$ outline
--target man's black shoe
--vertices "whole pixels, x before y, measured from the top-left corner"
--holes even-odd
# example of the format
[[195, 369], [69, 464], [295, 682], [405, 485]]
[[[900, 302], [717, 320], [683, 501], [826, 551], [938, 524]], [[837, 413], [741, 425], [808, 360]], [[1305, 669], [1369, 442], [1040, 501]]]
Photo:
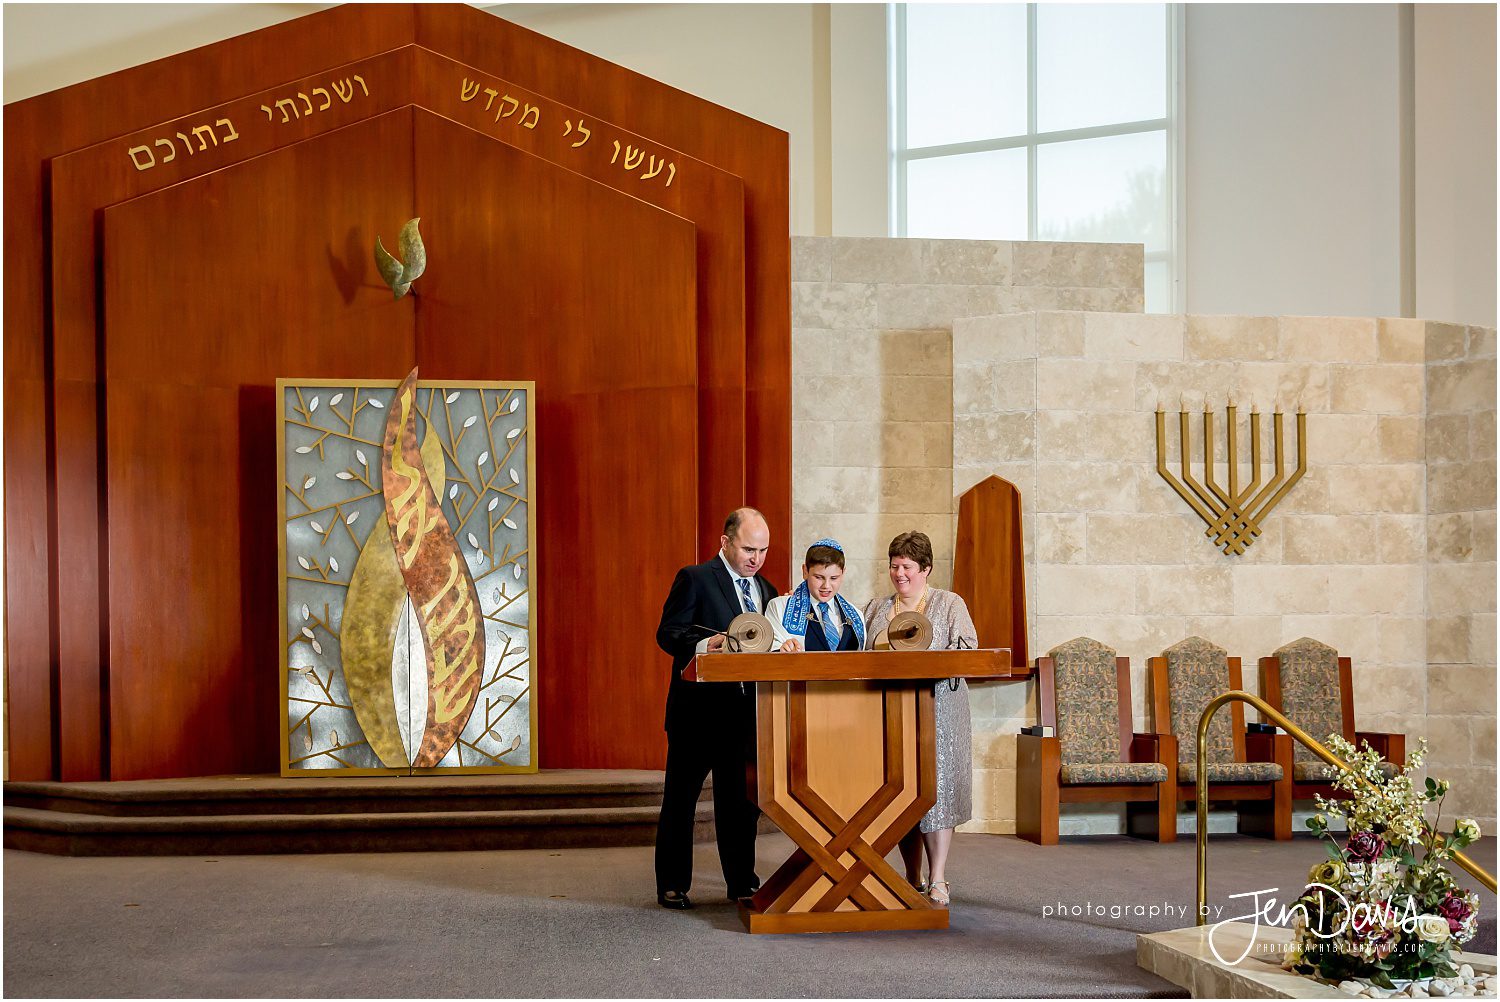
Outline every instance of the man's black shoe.
[[658, 891], [658, 902], [660, 906], [669, 909], [684, 910], [693, 907], [686, 892], [673, 890]]

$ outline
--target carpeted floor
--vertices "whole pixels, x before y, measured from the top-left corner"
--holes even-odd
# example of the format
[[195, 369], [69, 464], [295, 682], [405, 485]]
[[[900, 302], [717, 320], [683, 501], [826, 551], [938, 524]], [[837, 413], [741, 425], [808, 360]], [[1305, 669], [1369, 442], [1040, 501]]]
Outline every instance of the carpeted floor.
[[[1191, 836], [1165, 847], [1123, 838], [1076, 838], [1046, 849], [1003, 836], [959, 835], [950, 867], [955, 903], [949, 932], [750, 937], [727, 902], [712, 844], [698, 847], [694, 911], [669, 913], [655, 906], [650, 848], [198, 858], [64, 858], [13, 851], [4, 852], [4, 992], [9, 997], [113, 996], [454, 997], [930, 996], [1135, 997], [1183, 994], [1135, 965], [1135, 933], [1192, 925], [1194, 846]], [[1284, 844], [1216, 835], [1211, 844], [1211, 899], [1228, 906], [1225, 917], [1250, 910], [1227, 894], [1278, 887], [1284, 901], [1324, 850], [1308, 836]], [[760, 873], [766, 877], [791, 848], [780, 834], [759, 839]], [[1474, 949], [1494, 953], [1495, 896], [1480, 892], [1487, 923]], [[1487, 837], [1471, 855], [1493, 872], [1496, 840]]]

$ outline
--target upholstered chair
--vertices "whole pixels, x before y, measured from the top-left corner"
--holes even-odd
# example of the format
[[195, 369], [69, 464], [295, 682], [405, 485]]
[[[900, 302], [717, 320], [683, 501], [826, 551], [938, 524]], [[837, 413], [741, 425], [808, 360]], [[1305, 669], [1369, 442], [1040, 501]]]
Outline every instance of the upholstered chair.
[[1040, 845], [1057, 843], [1060, 803], [1126, 802], [1129, 834], [1175, 841], [1176, 781], [1176, 746], [1171, 736], [1132, 733], [1129, 661], [1097, 641], [1082, 636], [1052, 649], [1046, 657], [1036, 659], [1040, 733], [1022, 733], [1018, 741], [1017, 778], [1017, 834]]
[[[1335, 649], [1312, 638], [1302, 637], [1278, 649], [1273, 656], [1259, 659], [1262, 697], [1319, 742], [1325, 743], [1330, 735], [1337, 733], [1358, 746], [1368, 743], [1386, 760], [1382, 767], [1391, 776], [1405, 760], [1404, 734], [1356, 731], [1351, 659], [1339, 656]], [[1308, 800], [1316, 793], [1325, 796], [1344, 796], [1328, 782], [1334, 770], [1299, 742], [1293, 749], [1293, 797]]]
[[[1219, 708], [1210, 724], [1205, 747], [1204, 770], [1211, 802], [1234, 802], [1238, 807], [1240, 832], [1290, 840], [1292, 835], [1291, 738], [1279, 734], [1272, 743], [1270, 761], [1251, 761], [1247, 754], [1243, 704], [1236, 700]], [[1240, 658], [1230, 658], [1225, 650], [1200, 637], [1190, 637], [1168, 648], [1162, 656], [1149, 659], [1155, 730], [1173, 735], [1177, 740], [1178, 801], [1197, 802], [1197, 731], [1202, 712], [1210, 701], [1225, 692], [1242, 688]]]

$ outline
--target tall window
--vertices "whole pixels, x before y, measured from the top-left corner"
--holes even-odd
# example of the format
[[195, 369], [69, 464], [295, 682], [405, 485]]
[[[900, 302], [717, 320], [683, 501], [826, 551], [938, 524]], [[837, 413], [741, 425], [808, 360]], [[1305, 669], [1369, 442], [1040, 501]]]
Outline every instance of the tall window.
[[893, 4], [895, 132], [895, 233], [905, 236], [983, 239], [1127, 242], [1145, 244], [1145, 298], [1148, 311], [1168, 312], [1181, 308], [1175, 282], [1177, 245], [1176, 150], [1177, 13], [1171, 4], [944, 4]]

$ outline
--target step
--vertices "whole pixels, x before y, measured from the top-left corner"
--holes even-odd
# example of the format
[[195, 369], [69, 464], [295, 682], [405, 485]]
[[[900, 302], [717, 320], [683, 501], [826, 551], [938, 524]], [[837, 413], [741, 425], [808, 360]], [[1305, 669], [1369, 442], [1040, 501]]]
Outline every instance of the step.
[[[643, 806], [423, 812], [380, 811], [363, 813], [116, 816], [7, 806], [3, 809], [5, 848], [69, 855], [190, 855], [523, 849], [646, 845], [654, 844], [659, 807]], [[712, 837], [712, 804], [702, 800], [697, 809], [695, 837], [701, 841]]]
[[321, 777], [237, 776], [107, 782], [5, 782], [4, 806], [108, 816], [242, 815], [341, 814], [506, 811], [567, 808], [659, 807], [663, 786], [662, 773], [643, 770], [549, 770], [535, 774], [368, 777]]

